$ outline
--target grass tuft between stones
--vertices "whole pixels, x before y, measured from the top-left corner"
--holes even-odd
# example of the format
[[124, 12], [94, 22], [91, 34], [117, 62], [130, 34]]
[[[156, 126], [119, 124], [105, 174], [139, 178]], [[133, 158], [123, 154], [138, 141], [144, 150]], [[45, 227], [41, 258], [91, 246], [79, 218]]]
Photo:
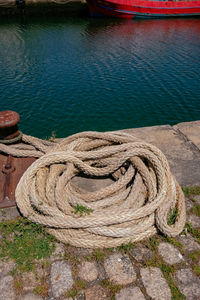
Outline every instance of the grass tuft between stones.
[[7, 259], [11, 258], [15, 261], [19, 270], [24, 271], [29, 271], [33, 270], [34, 266], [34, 261], [44, 259], [49, 257], [53, 252], [55, 248], [54, 238], [45, 231], [41, 226], [21, 217], [18, 218], [18, 219], [10, 221], [5, 221], [0, 223], [0, 233], [2, 236], [0, 247], [0, 257]]
[[185, 230], [190, 233], [191, 233], [192, 236], [197, 239], [198, 243], [200, 243], [200, 228], [193, 228], [191, 223], [187, 222], [185, 225]]
[[194, 251], [189, 253], [188, 255], [190, 259], [192, 259], [193, 262], [198, 262], [198, 261], [200, 258], [200, 250], [196, 250]]
[[119, 292], [122, 287], [123, 286], [113, 284], [110, 280], [109, 278], [106, 278], [102, 280], [101, 284], [104, 288], [108, 289], [110, 293], [111, 299], [115, 299], [115, 294]]
[[116, 248], [119, 250], [119, 251], [126, 254], [129, 253], [134, 246], [134, 244], [130, 242], [131, 243], [126, 244], [122, 244]]
[[112, 253], [113, 253], [114, 249], [115, 248], [107, 248], [103, 249], [97, 249], [93, 250], [92, 254], [84, 256], [85, 260], [90, 261], [92, 261], [103, 262], [106, 257]]
[[193, 271], [195, 274], [195, 275], [200, 276], [200, 266], [196, 264], [195, 263], [192, 267]]
[[191, 187], [183, 187], [182, 189], [185, 195], [200, 195], [200, 186], [195, 186]]
[[39, 281], [41, 282], [35, 287], [34, 292], [37, 295], [41, 296], [41, 297], [45, 298], [49, 295], [48, 294], [49, 287], [45, 278], [43, 278]]
[[199, 204], [195, 204], [191, 210], [192, 213], [198, 216], [200, 216], [200, 205]]
[[86, 288], [86, 282], [82, 280], [78, 279], [80, 280], [75, 280], [75, 282], [72, 288], [66, 292], [66, 297], [70, 298], [71, 297], [73, 299], [79, 294], [83, 291], [82, 290]]
[[166, 264], [160, 257], [160, 256], [155, 253], [154, 252], [154, 257], [146, 262], [145, 265], [148, 267], [155, 267], [160, 268], [160, 269], [162, 272], [164, 277], [168, 283], [169, 286], [171, 291], [172, 296], [172, 300], [181, 300], [186, 299], [184, 295], [180, 292], [179, 288], [175, 285], [173, 278], [173, 274], [175, 273], [176, 269], [176, 267], [172, 265]]
[[17, 277], [19, 278], [15, 278], [13, 282], [13, 285], [17, 295], [20, 295], [22, 293], [23, 287], [23, 283], [21, 277]]

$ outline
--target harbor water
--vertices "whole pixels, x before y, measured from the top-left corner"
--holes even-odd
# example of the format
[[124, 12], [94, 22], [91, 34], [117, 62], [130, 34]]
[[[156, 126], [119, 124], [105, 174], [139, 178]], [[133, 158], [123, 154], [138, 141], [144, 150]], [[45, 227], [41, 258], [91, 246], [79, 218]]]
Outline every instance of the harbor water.
[[0, 110], [15, 110], [21, 115], [20, 129], [25, 133], [43, 138], [51, 137], [52, 133], [59, 137], [63, 137], [81, 131], [89, 130], [106, 131], [119, 129], [166, 124], [172, 124], [200, 119], [200, 18], [121, 20], [104, 18], [96, 19], [87, 17], [79, 18], [51, 18], [7, 20], [0, 20]]

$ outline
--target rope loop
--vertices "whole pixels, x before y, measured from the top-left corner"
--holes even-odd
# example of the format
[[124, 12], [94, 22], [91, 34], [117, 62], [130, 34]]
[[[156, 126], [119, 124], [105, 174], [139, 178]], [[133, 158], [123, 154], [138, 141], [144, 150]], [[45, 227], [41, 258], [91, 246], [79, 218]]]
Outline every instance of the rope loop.
[[[27, 170], [21, 178], [16, 190], [16, 202], [22, 214], [34, 222], [44, 225], [46, 230], [62, 242], [71, 244], [78, 247], [93, 248], [100, 248], [115, 247], [125, 243], [138, 241], [151, 236], [160, 231], [164, 234], [171, 237], [178, 235], [183, 229], [186, 217], [184, 196], [180, 187], [171, 173], [166, 157], [159, 149], [152, 145], [144, 142], [126, 133], [110, 132], [106, 133], [90, 132], [84, 132], [73, 135], [58, 142], [47, 142], [34, 138], [23, 136], [27, 143], [27, 152], [39, 157]], [[95, 179], [109, 179], [110, 184], [95, 191], [89, 191], [78, 184], [80, 177]], [[169, 215], [176, 209], [177, 216], [174, 224], [168, 225]], [[15, 151], [23, 155], [22, 150], [14, 148]], [[33, 141], [32, 145], [30, 150], [31, 141]]]

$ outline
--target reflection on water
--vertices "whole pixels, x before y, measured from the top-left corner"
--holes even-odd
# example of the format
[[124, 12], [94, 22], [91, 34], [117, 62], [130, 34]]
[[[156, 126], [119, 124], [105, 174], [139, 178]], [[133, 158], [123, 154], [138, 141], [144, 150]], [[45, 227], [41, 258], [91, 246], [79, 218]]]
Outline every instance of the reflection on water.
[[22, 122], [20, 126], [24, 132], [42, 137], [49, 136], [54, 130], [58, 136], [65, 136], [82, 130], [97, 130], [101, 131], [161, 124], [173, 124], [179, 122], [200, 119], [200, 18], [182, 19], [134, 20], [96, 19], [85, 18], [81, 19], [66, 19], [28, 20], [12, 22], [0, 22], [0, 109], [12, 109], [18, 111], [22, 117]]

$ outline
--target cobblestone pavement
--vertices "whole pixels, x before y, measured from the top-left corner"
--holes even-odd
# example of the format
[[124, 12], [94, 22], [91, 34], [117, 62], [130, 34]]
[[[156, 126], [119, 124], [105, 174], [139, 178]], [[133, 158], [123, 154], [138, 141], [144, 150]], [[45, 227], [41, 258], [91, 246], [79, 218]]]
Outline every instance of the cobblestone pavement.
[[[186, 228], [182, 234], [176, 238], [168, 238], [158, 235], [142, 242], [138, 243], [126, 245], [117, 248], [102, 250], [96, 250], [77, 248], [57, 243], [54, 251], [48, 259], [36, 261], [34, 269], [30, 272], [16, 271], [16, 263], [10, 259], [6, 260], [0, 259], [0, 300], [62, 300], [66, 299], [87, 300], [116, 299], [116, 300], [153, 299], [161, 300], [176, 299], [200, 299], [200, 240], [199, 236], [200, 222], [199, 211], [200, 195], [191, 195], [186, 197], [188, 221]], [[6, 218], [5, 211], [2, 219]]]

